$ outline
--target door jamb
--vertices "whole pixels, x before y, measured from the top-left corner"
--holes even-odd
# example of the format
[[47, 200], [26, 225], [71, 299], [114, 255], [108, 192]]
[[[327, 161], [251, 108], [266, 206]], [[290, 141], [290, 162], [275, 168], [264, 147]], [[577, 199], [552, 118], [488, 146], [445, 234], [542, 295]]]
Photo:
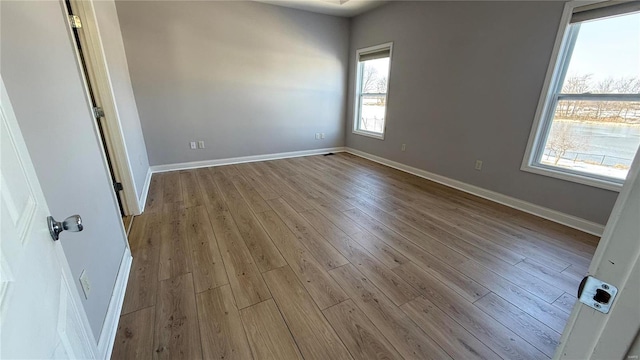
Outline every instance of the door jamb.
[[104, 110], [104, 131], [107, 150], [113, 161], [113, 168], [115, 180], [122, 184], [123, 188], [121, 192], [123, 211], [125, 215], [137, 215], [141, 213], [140, 205], [136, 190], [123, 131], [113, 92], [110, 75], [106, 63], [106, 59], [94, 9], [93, 1], [79, 0], [70, 0], [73, 13], [81, 18], [82, 26], [79, 30], [85, 60], [90, 79], [88, 79], [94, 92], [97, 104]]

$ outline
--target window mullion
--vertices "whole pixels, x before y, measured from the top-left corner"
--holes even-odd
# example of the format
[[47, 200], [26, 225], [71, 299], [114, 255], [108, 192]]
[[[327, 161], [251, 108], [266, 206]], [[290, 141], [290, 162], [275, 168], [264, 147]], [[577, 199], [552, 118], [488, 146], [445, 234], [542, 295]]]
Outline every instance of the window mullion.
[[557, 94], [559, 100], [573, 100], [596, 101], [625, 101], [627, 102], [640, 101], [640, 94], [594, 94], [590, 93], [580, 94], [564, 94], [560, 93], [562, 94]]

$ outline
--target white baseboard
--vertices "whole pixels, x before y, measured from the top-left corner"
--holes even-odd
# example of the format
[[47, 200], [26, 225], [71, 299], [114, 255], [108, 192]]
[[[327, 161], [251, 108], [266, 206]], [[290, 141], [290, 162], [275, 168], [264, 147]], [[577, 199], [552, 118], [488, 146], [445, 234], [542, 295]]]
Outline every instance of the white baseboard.
[[602, 236], [604, 225], [593, 222], [515, 198], [433, 173], [348, 147], [329, 148], [250, 156], [212, 160], [150, 166], [142, 198], [141, 205], [144, 209], [149, 188], [149, 184], [152, 173], [164, 172], [243, 163], [316, 155], [332, 152], [347, 152], [379, 163], [444, 185], [453, 188], [511, 207], [578, 230], [598, 236]]
[[132, 264], [132, 257], [129, 249], [127, 246], [123, 255], [109, 305], [98, 343], [98, 354], [101, 359], [110, 359], [117, 331], [120, 316], [124, 300], [125, 293], [127, 286], [129, 275]]
[[235, 164], [253, 162], [273, 160], [289, 158], [324, 154], [331, 152], [343, 152], [345, 147], [334, 147], [332, 148], [328, 148], [308, 150], [269, 154], [248, 156], [222, 159], [200, 161], [151, 166], [151, 171], [155, 173], [191, 169]]
[[604, 229], [604, 225], [593, 222], [541, 206], [512, 197], [449, 178], [371, 154], [347, 147], [344, 151], [373, 161], [453, 188], [508, 206], [512, 208], [526, 212], [554, 222], [598, 236], [602, 236]]
[[139, 204], [139, 213], [136, 215], [142, 214], [145, 208], [148, 194], [152, 175], [153, 174], [151, 168], [152, 167], [149, 167], [147, 173], [141, 196], [140, 195]]
[[148, 194], [152, 174], [156, 173], [200, 168], [252, 162], [264, 161], [290, 158], [317, 155], [333, 152], [345, 152], [345, 147], [334, 147], [299, 151], [248, 156], [222, 159], [201, 161], [150, 166], [147, 175], [139, 203], [140, 207], [140, 214], [144, 211]]

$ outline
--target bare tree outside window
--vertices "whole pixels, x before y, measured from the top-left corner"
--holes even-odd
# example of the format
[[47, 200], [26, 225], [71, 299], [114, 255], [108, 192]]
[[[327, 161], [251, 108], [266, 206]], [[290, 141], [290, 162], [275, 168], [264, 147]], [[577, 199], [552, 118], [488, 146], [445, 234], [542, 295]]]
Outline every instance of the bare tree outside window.
[[[584, 75], [574, 75], [567, 78], [562, 89], [562, 93], [569, 94], [579, 94], [588, 93], [591, 85], [590, 83], [592, 74], [586, 74]], [[559, 107], [557, 111], [561, 117], [571, 118], [576, 116], [578, 109], [584, 106], [583, 101], [567, 101], [565, 106]]]
[[386, 97], [389, 68], [390, 61], [388, 57], [383, 57], [362, 62], [360, 86], [361, 86], [359, 115], [360, 129], [363, 130], [376, 133], [383, 133], [384, 129], [386, 102]]
[[568, 122], [554, 122], [547, 141], [546, 148], [552, 151], [555, 156], [554, 165], [558, 165], [560, 159], [566, 155], [568, 151], [574, 152], [586, 150], [588, 149], [588, 139], [585, 137], [578, 134], [574, 128], [572, 128]]
[[[640, 102], [628, 101], [597, 101], [575, 100], [567, 100], [557, 105], [556, 112], [556, 118], [576, 120], [584, 121], [591, 120], [620, 123], [640, 124]], [[592, 80], [593, 74], [575, 74], [568, 76], [562, 88], [562, 94], [636, 94], [640, 93], [640, 79], [636, 77], [623, 77], [617, 78], [609, 77], [596, 82]]]
[[372, 93], [376, 92], [377, 86], [379, 79], [379, 73], [378, 69], [372, 66], [365, 66], [363, 71], [362, 80], [362, 93]]

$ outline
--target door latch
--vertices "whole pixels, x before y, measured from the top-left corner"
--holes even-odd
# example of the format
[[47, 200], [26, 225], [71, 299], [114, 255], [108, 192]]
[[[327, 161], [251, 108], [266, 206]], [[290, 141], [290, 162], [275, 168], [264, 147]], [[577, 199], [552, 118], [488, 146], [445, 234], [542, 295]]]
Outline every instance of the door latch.
[[586, 276], [580, 284], [578, 291], [578, 297], [580, 302], [603, 313], [608, 313], [618, 291], [617, 287], [590, 276]]

